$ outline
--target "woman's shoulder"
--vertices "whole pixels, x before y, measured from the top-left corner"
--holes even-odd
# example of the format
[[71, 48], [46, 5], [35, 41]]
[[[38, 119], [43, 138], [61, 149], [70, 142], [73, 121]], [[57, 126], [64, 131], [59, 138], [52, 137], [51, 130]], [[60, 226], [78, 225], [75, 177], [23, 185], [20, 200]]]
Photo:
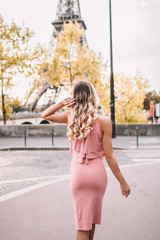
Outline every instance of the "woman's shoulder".
[[111, 122], [111, 120], [106, 116], [104, 116], [97, 114], [97, 117], [102, 134], [104, 131], [104, 129], [106, 126], [109, 127], [112, 125]]

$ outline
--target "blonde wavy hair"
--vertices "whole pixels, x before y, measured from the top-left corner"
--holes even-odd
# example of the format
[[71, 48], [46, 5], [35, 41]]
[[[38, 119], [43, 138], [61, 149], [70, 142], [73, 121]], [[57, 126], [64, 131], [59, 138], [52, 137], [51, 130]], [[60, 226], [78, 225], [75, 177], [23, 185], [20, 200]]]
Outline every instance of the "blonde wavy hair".
[[68, 123], [67, 130], [68, 128], [67, 136], [72, 139], [77, 141], [87, 137], [87, 136], [93, 128], [91, 126], [95, 121], [96, 117], [96, 113], [98, 108], [99, 100], [97, 93], [95, 89], [91, 83], [85, 80], [79, 80], [73, 82], [72, 97], [76, 98], [75, 99], [75, 102], [72, 107], [70, 111], [70, 113], [68, 117]]

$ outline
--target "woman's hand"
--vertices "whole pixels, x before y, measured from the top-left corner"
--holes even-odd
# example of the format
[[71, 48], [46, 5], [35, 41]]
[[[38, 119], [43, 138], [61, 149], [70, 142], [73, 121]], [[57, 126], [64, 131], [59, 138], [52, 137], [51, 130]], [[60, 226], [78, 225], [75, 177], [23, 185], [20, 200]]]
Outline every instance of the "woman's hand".
[[72, 107], [75, 102], [75, 98], [71, 97], [67, 97], [69, 98], [65, 98], [65, 99], [61, 101], [61, 103], [63, 106], [64, 108], [64, 106], [71, 107]]
[[130, 193], [130, 188], [128, 184], [126, 183], [128, 182], [123, 182], [125, 183], [120, 183], [121, 191], [122, 191], [122, 195], [126, 196], [127, 198]]

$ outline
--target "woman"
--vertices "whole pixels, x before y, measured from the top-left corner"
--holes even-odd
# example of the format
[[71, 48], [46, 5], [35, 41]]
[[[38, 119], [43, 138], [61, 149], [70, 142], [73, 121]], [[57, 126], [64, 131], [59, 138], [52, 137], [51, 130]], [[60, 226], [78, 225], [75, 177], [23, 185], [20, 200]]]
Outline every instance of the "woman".
[[[67, 124], [68, 130], [67, 135], [70, 141], [70, 152], [72, 155], [72, 161], [70, 169], [70, 189], [74, 205], [75, 217], [75, 224], [77, 232], [77, 240], [93, 240], [95, 229], [95, 224], [101, 224], [101, 218], [102, 202], [107, 184], [107, 174], [103, 160], [104, 155], [111, 170], [119, 182], [122, 194], [127, 197], [130, 193], [130, 188], [123, 176], [113, 154], [112, 141], [112, 125], [110, 120], [106, 117], [97, 114], [98, 98], [96, 91], [92, 84], [84, 80], [73, 82], [72, 97], [69, 97], [58, 103], [48, 108], [42, 112], [41, 117], [52, 122], [65, 123]], [[58, 114], [54, 113], [65, 106], [72, 108], [68, 111]]]

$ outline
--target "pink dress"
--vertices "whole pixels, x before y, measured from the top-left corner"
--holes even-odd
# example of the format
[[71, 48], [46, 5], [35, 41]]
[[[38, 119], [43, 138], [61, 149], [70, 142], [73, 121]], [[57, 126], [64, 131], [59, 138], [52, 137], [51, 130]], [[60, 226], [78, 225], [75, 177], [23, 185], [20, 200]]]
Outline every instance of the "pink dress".
[[107, 185], [107, 174], [105, 166], [103, 161], [104, 153], [102, 142], [102, 135], [97, 117], [91, 128], [93, 128], [86, 138], [80, 141], [76, 141], [70, 138], [70, 149], [69, 151], [72, 155], [72, 160], [70, 168], [70, 181], [69, 185], [74, 205], [74, 209], [75, 221], [76, 230], [85, 230], [87, 231], [92, 229], [92, 223], [101, 224], [101, 220], [102, 202], [103, 198]]

